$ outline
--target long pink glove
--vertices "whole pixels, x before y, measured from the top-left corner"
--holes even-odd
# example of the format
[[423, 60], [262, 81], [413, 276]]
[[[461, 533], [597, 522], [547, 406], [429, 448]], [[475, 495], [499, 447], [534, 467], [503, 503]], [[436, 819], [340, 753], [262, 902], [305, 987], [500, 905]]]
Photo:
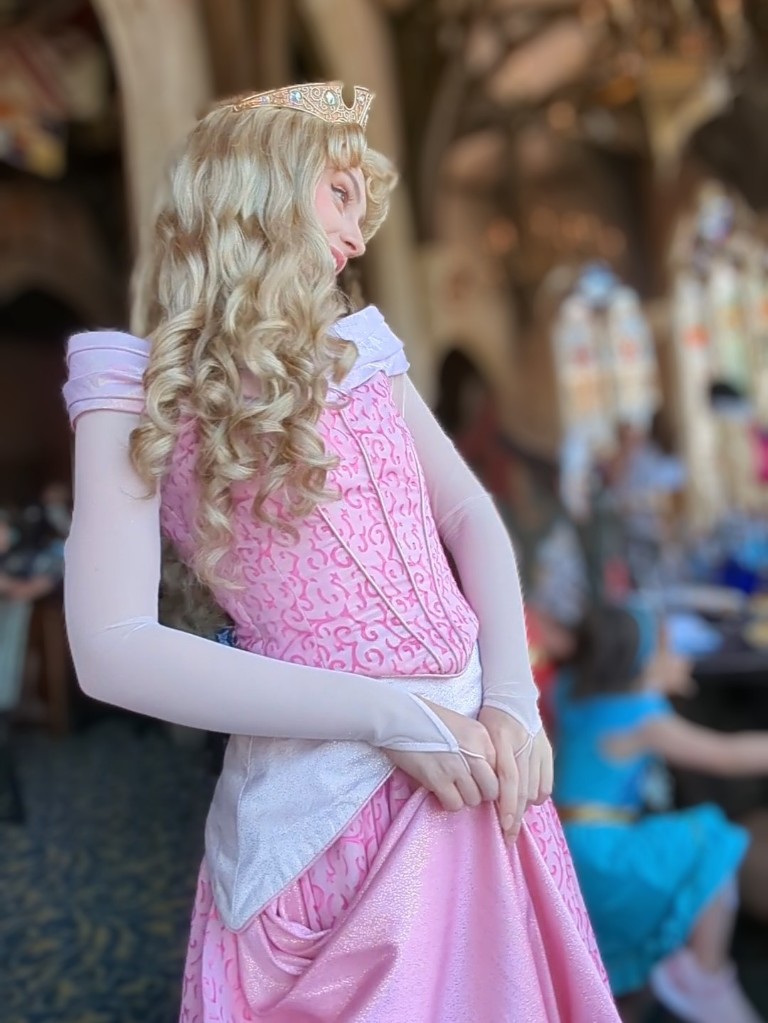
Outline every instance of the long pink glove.
[[234, 734], [326, 740], [364, 740], [378, 747], [417, 752], [459, 752], [454, 736], [423, 702], [402, 690], [363, 676], [293, 664], [231, 648], [158, 624], [158, 593], [161, 559], [158, 497], [149, 499], [128, 458], [128, 439], [139, 418], [131, 412], [99, 410], [86, 412], [77, 418], [75, 450], [75, 507], [71, 533], [66, 546], [65, 601], [67, 625], [74, 662], [82, 688], [98, 699], [167, 721]]
[[465, 597], [479, 619], [479, 645], [483, 675], [484, 705], [502, 710], [514, 717], [533, 735], [539, 731], [542, 724], [538, 709], [538, 693], [532, 677], [517, 564], [508, 533], [490, 497], [464, 462], [410, 381], [406, 379], [402, 401], [405, 419], [414, 439], [439, 533], [455, 562]]

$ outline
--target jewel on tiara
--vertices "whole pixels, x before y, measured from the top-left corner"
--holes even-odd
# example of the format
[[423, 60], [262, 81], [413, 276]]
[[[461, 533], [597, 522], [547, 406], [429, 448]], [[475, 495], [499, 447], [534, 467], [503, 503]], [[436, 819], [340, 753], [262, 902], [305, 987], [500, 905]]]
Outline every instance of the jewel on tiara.
[[334, 124], [356, 124], [365, 129], [374, 97], [374, 93], [363, 87], [355, 86], [353, 106], [347, 106], [342, 93], [343, 83], [336, 81], [330, 82], [295, 85], [240, 97], [230, 104], [233, 110], [240, 111], [262, 106], [272, 106], [300, 110]]

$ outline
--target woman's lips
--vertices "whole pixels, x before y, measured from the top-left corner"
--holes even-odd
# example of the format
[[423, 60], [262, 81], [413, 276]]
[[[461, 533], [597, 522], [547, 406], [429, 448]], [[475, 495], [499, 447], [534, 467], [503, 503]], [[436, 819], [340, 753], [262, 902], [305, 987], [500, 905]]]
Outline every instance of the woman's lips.
[[343, 270], [347, 262], [347, 258], [340, 252], [336, 249], [332, 247], [331, 251], [334, 259], [337, 274]]

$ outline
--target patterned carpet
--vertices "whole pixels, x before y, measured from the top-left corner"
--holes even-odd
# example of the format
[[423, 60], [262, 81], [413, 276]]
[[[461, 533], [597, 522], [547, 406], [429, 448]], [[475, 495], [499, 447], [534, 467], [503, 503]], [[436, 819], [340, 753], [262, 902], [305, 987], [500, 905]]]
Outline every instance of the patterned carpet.
[[[178, 747], [160, 727], [127, 717], [101, 719], [83, 731], [60, 741], [38, 734], [25, 734], [15, 739], [15, 770], [26, 816], [23, 823], [0, 823], [0, 1020], [4, 1023], [177, 1023], [179, 988], [189, 915], [202, 844], [203, 823], [214, 782], [211, 759], [204, 751]], [[742, 924], [737, 939], [737, 956], [747, 990], [768, 1019], [768, 937], [764, 928]], [[671, 1023], [672, 1018], [654, 1009], [641, 1014], [646, 1023]]]
[[201, 848], [204, 819], [214, 780], [204, 753], [176, 747], [161, 729], [126, 718], [103, 720], [85, 731], [59, 741], [35, 734], [18, 736], [14, 743], [17, 774], [25, 811], [23, 824], [0, 823], [0, 1017], [4, 1023], [175, 1023], [178, 1012], [179, 987], [188, 921]]

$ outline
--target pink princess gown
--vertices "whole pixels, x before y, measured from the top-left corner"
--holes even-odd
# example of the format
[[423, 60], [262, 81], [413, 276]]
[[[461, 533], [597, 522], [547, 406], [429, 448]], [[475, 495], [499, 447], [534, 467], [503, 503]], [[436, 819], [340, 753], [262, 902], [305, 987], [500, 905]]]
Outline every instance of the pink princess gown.
[[[450, 814], [400, 771], [388, 775], [324, 846], [255, 913], [236, 922], [217, 894], [218, 860], [207, 845], [193, 912], [181, 1007], [183, 1023], [320, 1023], [615, 1023], [618, 1019], [562, 832], [551, 804], [529, 809], [516, 844], [506, 845], [493, 804]], [[383, 679], [423, 679], [437, 687], [464, 671], [478, 643], [478, 619], [458, 588], [444, 552], [455, 508], [444, 519], [437, 513], [442, 497], [428, 487], [409, 424], [393, 394], [392, 382], [408, 365], [378, 312], [370, 308], [339, 323], [359, 351], [358, 363], [345, 384], [346, 402], [324, 412], [318, 425], [327, 447], [340, 457], [333, 477], [343, 499], [319, 508], [301, 524], [298, 544], [285, 543], [274, 529], [252, 519], [248, 488], [235, 489], [232, 570], [247, 581], [242, 589], [223, 588], [215, 595], [236, 624], [239, 647], [263, 658]], [[82, 411], [111, 409], [139, 413], [143, 406], [141, 380], [147, 357], [147, 344], [124, 334], [91, 334], [72, 339], [66, 397], [74, 421]], [[182, 430], [162, 492], [159, 512], [163, 531], [184, 558], [192, 556], [197, 438], [192, 420]], [[78, 673], [88, 673], [87, 653], [79, 654], [76, 595], [68, 611]], [[238, 819], [235, 844], [258, 843], [258, 820]], [[76, 538], [69, 556], [77, 585], [79, 549]], [[480, 642], [484, 679], [491, 657]]]

